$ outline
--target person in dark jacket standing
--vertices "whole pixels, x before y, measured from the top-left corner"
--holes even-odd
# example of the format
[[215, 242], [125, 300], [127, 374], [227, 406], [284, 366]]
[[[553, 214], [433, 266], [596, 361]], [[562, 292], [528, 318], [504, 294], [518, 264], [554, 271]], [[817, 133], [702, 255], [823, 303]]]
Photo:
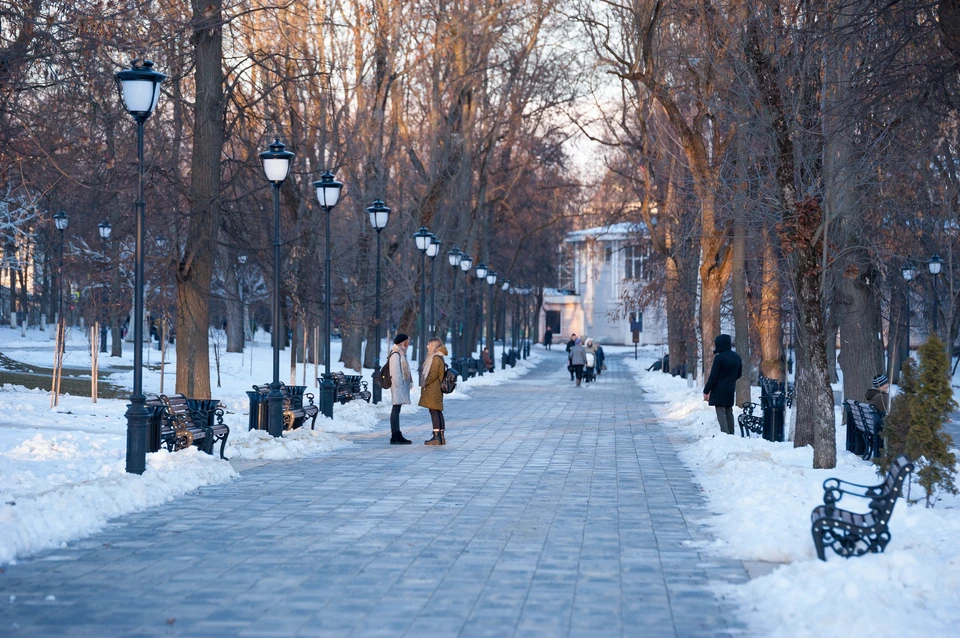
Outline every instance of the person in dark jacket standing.
[[742, 375], [742, 361], [740, 356], [732, 350], [732, 338], [726, 334], [722, 334], [715, 338], [714, 358], [710, 374], [703, 391], [704, 401], [708, 401], [709, 405], [715, 407], [717, 416], [721, 431], [729, 435], [734, 435], [734, 424], [732, 408], [735, 401], [736, 382]]
[[545, 331], [544, 338], [544, 345], [546, 350], [551, 350], [553, 341], [553, 332], [551, 328], [547, 327]]

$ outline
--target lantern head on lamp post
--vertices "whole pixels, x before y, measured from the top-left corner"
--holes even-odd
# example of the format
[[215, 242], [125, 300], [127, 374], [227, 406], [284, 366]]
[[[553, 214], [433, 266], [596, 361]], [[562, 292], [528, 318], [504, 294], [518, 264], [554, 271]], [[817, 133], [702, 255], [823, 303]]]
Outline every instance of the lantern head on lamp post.
[[109, 239], [112, 231], [112, 227], [111, 223], [107, 220], [103, 220], [98, 226], [99, 235], [101, 239], [105, 241]]
[[473, 263], [473, 259], [466, 252], [462, 252], [460, 258], [459, 264], [461, 271], [465, 272], [469, 272], [472, 267]]
[[460, 264], [462, 255], [460, 248], [456, 247], [448, 251], [448, 261], [451, 267], [458, 268]]
[[283, 400], [282, 385], [279, 378], [282, 323], [280, 311], [281, 272], [280, 190], [289, 173], [294, 154], [286, 150], [279, 138], [275, 138], [274, 142], [269, 145], [269, 150], [259, 153], [266, 179], [273, 185], [274, 220], [272, 324], [271, 330], [273, 374], [269, 393], [267, 397], [268, 411], [267, 429], [269, 434], [275, 437], [283, 436]]
[[330, 367], [332, 282], [330, 212], [338, 204], [343, 186], [340, 182], [335, 180], [333, 173], [328, 170], [322, 174], [320, 180], [313, 182], [319, 204], [324, 210], [326, 219], [324, 308], [325, 337], [324, 372], [320, 380], [321, 400], [321, 410], [327, 418], [333, 418], [333, 406], [335, 398], [335, 386]]
[[69, 219], [65, 212], [61, 210], [56, 213], [53, 217], [57, 230], [61, 232], [65, 230], [68, 226]]
[[488, 269], [485, 263], [482, 262], [476, 266], [475, 272], [478, 279], [484, 279], [487, 275]]
[[126, 109], [137, 124], [138, 188], [138, 198], [135, 204], [136, 213], [134, 299], [134, 335], [133, 390], [127, 412], [127, 439], [126, 472], [141, 474], [145, 471], [147, 440], [147, 426], [150, 415], [145, 406], [145, 397], [142, 391], [142, 368], [144, 261], [145, 203], [144, 198], [144, 123], [152, 114], [158, 102], [161, 83], [166, 79], [165, 75], [154, 70], [151, 60], [133, 60], [130, 68], [114, 74], [117, 88]]
[[367, 210], [371, 226], [375, 229], [377, 237], [376, 276], [375, 336], [375, 350], [372, 399], [374, 404], [378, 404], [382, 398], [382, 389], [379, 384], [380, 354], [382, 346], [380, 329], [381, 325], [381, 253], [380, 233], [387, 225], [391, 211], [382, 200], [377, 199]]
[[906, 262], [901, 268], [901, 273], [904, 280], [908, 282], [912, 281], [915, 277], [916, 273], [916, 270], [912, 263]]

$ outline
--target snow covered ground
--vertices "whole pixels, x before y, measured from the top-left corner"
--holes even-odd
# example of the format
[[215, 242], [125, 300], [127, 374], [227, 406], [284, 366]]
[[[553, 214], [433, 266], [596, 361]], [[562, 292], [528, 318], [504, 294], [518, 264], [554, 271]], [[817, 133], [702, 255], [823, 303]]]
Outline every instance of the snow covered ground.
[[[658, 354], [651, 349], [636, 362], [628, 358], [628, 364], [665, 425], [678, 429], [681, 458], [694, 473], [706, 495], [710, 509], [718, 516], [709, 518], [718, 540], [710, 549], [738, 559], [784, 563], [773, 572], [739, 586], [724, 586], [722, 594], [738, 603], [753, 633], [764, 636], [957, 636], [960, 619], [960, 498], [942, 494], [933, 510], [899, 501], [890, 523], [892, 539], [884, 554], [845, 560], [829, 553], [827, 563], [817, 560], [810, 532], [810, 512], [822, 502], [824, 479], [834, 476], [863, 485], [880, 483], [874, 466], [843, 450], [845, 429], [838, 425], [838, 465], [833, 471], [812, 469], [812, 448], [793, 449], [792, 443], [775, 443], [720, 434], [714, 410], [702, 401], [702, 383], [688, 389], [686, 380], [644, 370]], [[923, 490], [914, 484], [911, 497], [920, 498]], [[859, 511], [867, 511], [865, 501]]]
[[[0, 484], [0, 564], [95, 533], [111, 519], [163, 503], [203, 486], [234, 480], [240, 476], [229, 463], [191, 449], [171, 454], [164, 451], [148, 455], [146, 472], [140, 476], [125, 473], [126, 425], [126, 400], [104, 398], [93, 404], [89, 397], [62, 396], [58, 407], [50, 408], [50, 393], [12, 384], [0, 375]], [[335, 407], [333, 421], [318, 417], [316, 430], [300, 429], [276, 439], [261, 431], [247, 431], [247, 391], [255, 384], [269, 383], [272, 358], [268, 334], [259, 333], [252, 347], [248, 342], [245, 353], [220, 354], [220, 387], [216, 387], [216, 370], [212, 369], [213, 397], [222, 400], [231, 433], [225, 453], [229, 459], [282, 460], [318, 456], [351, 444], [339, 435], [388, 427], [383, 421], [389, 416], [389, 391], [384, 392], [385, 403], [376, 406], [358, 401]], [[44, 332], [31, 330], [22, 338], [19, 331], [0, 330], [0, 352], [15, 361], [46, 367], [53, 365], [53, 344]], [[540, 355], [536, 352], [516, 367], [462, 383], [448, 399], [469, 400], [469, 387], [496, 385], [528, 372]], [[132, 370], [106, 374], [107, 369], [132, 365], [132, 348], [125, 342], [123, 359], [100, 355], [101, 379], [129, 389], [132, 385]], [[81, 331], [70, 332], [64, 363], [65, 367], [90, 368], [89, 344]], [[309, 392], [319, 396], [313, 365], [299, 364], [295, 375], [301, 385], [305, 374]], [[147, 369], [142, 377], [145, 393], [160, 393], [160, 370]], [[167, 352], [163, 391], [174, 392], [175, 351]], [[289, 350], [281, 354], [281, 381], [290, 382]], [[403, 412], [425, 411], [416, 405], [420, 389], [413, 389], [413, 405], [405, 407]], [[333, 341], [332, 361], [339, 359], [339, 342]], [[150, 364], [159, 363], [159, 351], [150, 351]], [[363, 371], [368, 382], [372, 370]]]

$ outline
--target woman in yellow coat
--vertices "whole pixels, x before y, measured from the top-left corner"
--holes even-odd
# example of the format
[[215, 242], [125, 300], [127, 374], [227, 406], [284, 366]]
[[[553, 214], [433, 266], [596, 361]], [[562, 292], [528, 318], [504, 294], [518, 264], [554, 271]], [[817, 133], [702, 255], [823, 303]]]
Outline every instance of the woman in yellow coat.
[[445, 423], [443, 413], [443, 394], [441, 388], [441, 382], [447, 367], [443, 358], [448, 352], [441, 339], [434, 337], [428, 341], [426, 354], [420, 376], [421, 394], [418, 404], [429, 409], [433, 428], [433, 437], [425, 442], [426, 445], [445, 445]]

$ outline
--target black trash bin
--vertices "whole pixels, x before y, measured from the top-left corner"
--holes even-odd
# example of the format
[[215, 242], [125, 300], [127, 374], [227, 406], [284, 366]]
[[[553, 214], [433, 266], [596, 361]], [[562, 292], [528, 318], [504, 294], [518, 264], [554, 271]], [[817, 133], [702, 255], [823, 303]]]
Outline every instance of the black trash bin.
[[268, 426], [268, 407], [267, 396], [269, 388], [265, 386], [266, 390], [255, 390], [246, 392], [249, 399], [248, 426], [248, 430], [267, 430]]

